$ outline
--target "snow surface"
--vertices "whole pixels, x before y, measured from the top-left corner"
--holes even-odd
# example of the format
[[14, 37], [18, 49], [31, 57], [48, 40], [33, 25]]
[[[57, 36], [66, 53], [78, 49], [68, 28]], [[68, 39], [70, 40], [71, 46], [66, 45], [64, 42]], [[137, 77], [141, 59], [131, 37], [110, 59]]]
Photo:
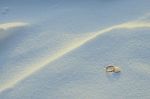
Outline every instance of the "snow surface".
[[[11, 0], [0, 0], [0, 99], [150, 99], [150, 88], [149, 84], [150, 80], [150, 29], [150, 4], [149, 0]], [[110, 74], [106, 73], [104, 68], [109, 65], [115, 65], [121, 67], [121, 72], [119, 73]]]

